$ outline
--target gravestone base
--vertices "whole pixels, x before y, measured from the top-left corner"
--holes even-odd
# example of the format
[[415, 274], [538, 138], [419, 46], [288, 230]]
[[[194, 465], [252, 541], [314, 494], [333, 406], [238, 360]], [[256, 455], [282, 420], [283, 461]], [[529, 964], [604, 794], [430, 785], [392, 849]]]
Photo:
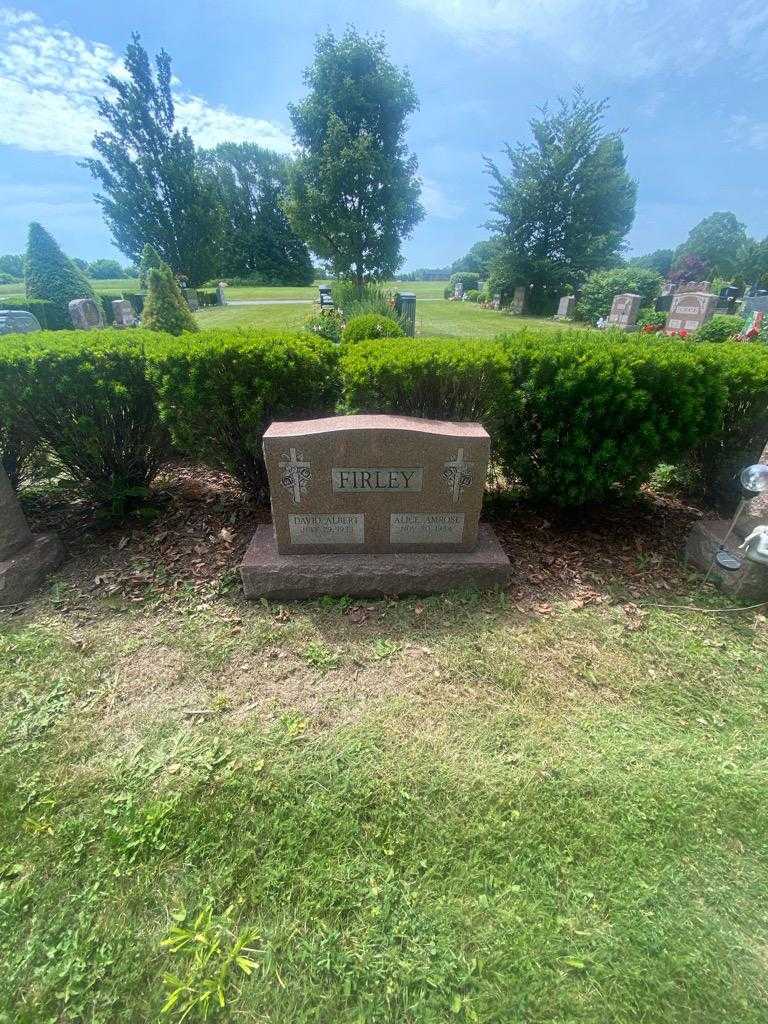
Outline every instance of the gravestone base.
[[309, 599], [324, 596], [380, 596], [410, 594], [427, 594], [464, 586], [486, 588], [505, 584], [511, 569], [510, 562], [491, 527], [481, 524], [478, 533], [478, 544], [474, 550], [461, 552], [326, 554], [279, 554], [272, 526], [259, 526], [244, 557], [240, 571], [246, 597], [285, 600]]
[[45, 577], [63, 562], [64, 552], [60, 538], [55, 534], [34, 535], [32, 541], [7, 560], [0, 562], [0, 606], [16, 604], [26, 598], [42, 581]]
[[[746, 602], [768, 601], [768, 566], [746, 559], [744, 550], [739, 550], [739, 545], [761, 520], [745, 517], [738, 521], [725, 546], [728, 552], [741, 560], [742, 567], [735, 571], [728, 571], [715, 565], [709, 576], [709, 580], [718, 586], [723, 592]], [[716, 519], [698, 521], [688, 535], [684, 555], [685, 561], [705, 574], [710, 568], [730, 525], [729, 520]]]

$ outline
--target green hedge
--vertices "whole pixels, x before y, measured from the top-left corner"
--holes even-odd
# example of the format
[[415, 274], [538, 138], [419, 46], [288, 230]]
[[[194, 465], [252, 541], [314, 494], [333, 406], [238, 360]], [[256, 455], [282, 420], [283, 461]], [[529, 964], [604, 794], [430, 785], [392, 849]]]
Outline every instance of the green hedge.
[[267, 480], [262, 451], [262, 434], [272, 420], [305, 418], [334, 411], [339, 391], [337, 372], [338, 349], [334, 344], [316, 336], [228, 330], [210, 330], [177, 338], [157, 335], [149, 349], [164, 417], [177, 447], [211, 465], [229, 470], [257, 500], [267, 494]]
[[272, 420], [327, 415], [342, 407], [353, 410], [483, 422], [491, 434], [496, 465], [504, 478], [524, 485], [531, 496], [569, 507], [635, 491], [660, 462], [684, 465], [701, 493], [711, 501], [732, 501], [737, 470], [758, 458], [768, 434], [768, 347], [760, 344], [704, 344], [644, 336], [526, 330], [491, 341], [395, 338], [364, 340], [342, 348], [315, 336], [246, 330], [210, 330], [178, 338], [139, 329], [6, 335], [0, 345], [0, 459], [18, 480], [37, 445], [102, 502], [120, 514], [142, 497], [174, 439], [178, 452], [231, 471], [256, 498], [265, 496], [267, 484], [261, 449], [263, 431]]
[[768, 352], [761, 346], [705, 346], [662, 340], [599, 337], [591, 332], [522, 332], [490, 342], [396, 339], [359, 343], [344, 354], [341, 365], [345, 402], [353, 411], [382, 411], [451, 419], [477, 419], [487, 426], [494, 442], [494, 455], [507, 479], [521, 482], [531, 496], [567, 507], [604, 500], [619, 491], [634, 492], [660, 462], [676, 463], [698, 452], [701, 459], [709, 459], [711, 474], [733, 444], [743, 460], [748, 454], [744, 442], [762, 436], [768, 385]]
[[143, 331], [92, 330], [5, 336], [0, 351], [0, 406], [5, 412], [9, 433], [21, 425], [99, 502], [109, 507], [114, 515], [120, 515], [142, 501], [168, 449], [168, 434], [160, 419], [156, 386], [149, 373], [144, 347], [153, 335]]

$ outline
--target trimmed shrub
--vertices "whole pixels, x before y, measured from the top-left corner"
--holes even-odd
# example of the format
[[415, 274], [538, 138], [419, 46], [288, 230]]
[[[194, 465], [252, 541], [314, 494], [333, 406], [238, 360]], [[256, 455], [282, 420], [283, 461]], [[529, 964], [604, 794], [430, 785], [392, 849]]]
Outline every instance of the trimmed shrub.
[[25, 269], [26, 294], [29, 299], [43, 299], [52, 303], [56, 312], [56, 320], [61, 330], [71, 326], [68, 308], [70, 301], [80, 298], [96, 298], [90, 283], [82, 272], [62, 251], [54, 239], [39, 223], [30, 223]]
[[454, 287], [450, 285], [445, 286], [443, 290], [443, 298], [447, 300], [451, 298], [454, 294]]
[[745, 319], [739, 316], [724, 314], [717, 314], [699, 327], [692, 336], [693, 340], [700, 342], [718, 343], [724, 342], [745, 329]]
[[0, 308], [10, 310], [29, 311], [35, 316], [43, 330], [62, 330], [71, 329], [72, 325], [68, 310], [64, 310], [59, 306], [46, 300], [0, 297]]
[[297, 419], [332, 413], [338, 396], [337, 347], [325, 340], [309, 336], [233, 330], [209, 331], [184, 339], [161, 338], [150, 348], [163, 414], [178, 448], [234, 474], [253, 497], [260, 501], [269, 493], [262, 451], [262, 435], [273, 419]]
[[403, 337], [403, 331], [398, 321], [393, 317], [383, 316], [375, 314], [365, 314], [353, 318], [348, 322], [342, 333], [342, 341], [347, 342], [355, 342], [370, 339], [389, 337]]
[[340, 361], [345, 404], [355, 412], [390, 413], [437, 419], [482, 421], [493, 437], [498, 435], [499, 418], [509, 393], [506, 383], [510, 361], [502, 345], [493, 342], [452, 339], [421, 339], [404, 338], [362, 342], [347, 349]]
[[648, 306], [640, 309], [637, 318], [637, 324], [640, 329], [648, 327], [657, 328], [661, 328], [665, 326], [667, 317], [666, 313], [662, 311], [657, 311], [652, 307]]
[[621, 491], [634, 492], [660, 462], [676, 462], [722, 420], [726, 395], [720, 367], [699, 357], [699, 348], [674, 342], [596, 336], [591, 333], [525, 331], [490, 342], [395, 339], [352, 346], [344, 355], [341, 363], [345, 399], [353, 410], [483, 421], [494, 442], [494, 454], [507, 478], [521, 482], [532, 497], [571, 507], [605, 499]]
[[465, 300], [471, 302], [476, 303], [480, 300], [481, 292], [477, 289], [470, 289], [465, 292]]
[[144, 347], [155, 336], [143, 331], [63, 331], [55, 334], [6, 335], [0, 350], [0, 405], [18, 423], [24, 423], [61, 465], [115, 516], [121, 516], [141, 503], [168, 449], [167, 432], [160, 419], [155, 385], [149, 375]]
[[142, 316], [142, 326], [150, 330], [177, 335], [187, 332], [197, 332], [199, 328], [178, 283], [169, 267], [164, 266], [159, 269], [149, 269], [149, 290], [144, 304]]
[[687, 452], [681, 466], [688, 492], [724, 512], [731, 514], [740, 496], [738, 475], [745, 466], [759, 461], [768, 438], [768, 346], [736, 343], [732, 344], [708, 344], [692, 347], [700, 364], [707, 368], [708, 373], [720, 380], [722, 400], [712, 406], [704, 435]]
[[216, 305], [216, 290], [201, 290], [197, 289], [196, 293], [200, 307], [211, 307]]
[[619, 294], [628, 293], [639, 294], [641, 298], [640, 307], [652, 306], [661, 289], [662, 281], [661, 274], [631, 264], [617, 269], [591, 272], [582, 288], [576, 309], [578, 318], [592, 324], [596, 323], [600, 316], [606, 317], [610, 311], [614, 297]]

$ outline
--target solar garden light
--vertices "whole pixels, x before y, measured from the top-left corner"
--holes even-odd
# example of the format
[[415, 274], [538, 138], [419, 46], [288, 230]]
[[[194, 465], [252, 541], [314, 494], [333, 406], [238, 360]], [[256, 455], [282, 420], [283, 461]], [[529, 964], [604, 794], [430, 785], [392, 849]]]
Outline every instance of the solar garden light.
[[[754, 464], [743, 469], [740, 474], [741, 498], [728, 530], [719, 546], [712, 563], [705, 577], [705, 584], [716, 565], [725, 571], [736, 572], [742, 567], [743, 560], [727, 550], [725, 545], [733, 530], [747, 503], [753, 499], [768, 492], [768, 465]], [[752, 561], [768, 564], [768, 525], [762, 525], [755, 528], [740, 547], [745, 553], [745, 558]]]

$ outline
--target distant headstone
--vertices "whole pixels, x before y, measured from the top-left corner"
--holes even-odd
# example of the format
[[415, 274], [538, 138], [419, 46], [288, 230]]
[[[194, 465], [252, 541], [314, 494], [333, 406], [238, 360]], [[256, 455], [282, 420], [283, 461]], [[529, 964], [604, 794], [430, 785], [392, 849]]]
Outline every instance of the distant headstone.
[[334, 304], [332, 296], [331, 286], [327, 285], [319, 285], [318, 290], [318, 301], [322, 309], [323, 308], [334, 308]]
[[415, 323], [416, 295], [412, 292], [398, 292], [395, 296], [395, 310], [399, 317], [406, 336], [415, 337]]
[[85, 330], [104, 327], [104, 317], [101, 305], [91, 298], [83, 298], [70, 301], [68, 305], [69, 312], [72, 323], [76, 329]]
[[454, 298], [459, 300], [463, 299], [464, 293], [464, 284], [460, 281], [455, 283], [454, 288]]
[[632, 293], [622, 293], [614, 297], [611, 310], [606, 321], [606, 327], [617, 327], [626, 331], [632, 331], [637, 330], [636, 322], [642, 296]]
[[194, 312], [198, 311], [200, 307], [199, 301], [196, 290], [191, 288], [186, 287], [182, 290], [190, 310]]
[[31, 313], [26, 311], [10, 310], [4, 310], [0, 309], [0, 335], [15, 333], [27, 333], [40, 331], [41, 327], [35, 316]]
[[41, 581], [47, 574], [58, 566], [63, 559], [63, 550], [60, 539], [54, 534], [33, 535], [30, 530], [3, 466], [0, 463], [0, 606], [14, 604], [24, 599]]
[[670, 291], [671, 292], [663, 293], [655, 300], [654, 307], [657, 312], [668, 312], [671, 308], [674, 297], [674, 293]]
[[677, 292], [674, 297], [665, 328], [667, 333], [683, 330], [691, 332], [696, 330], [713, 316], [717, 302], [717, 296], [711, 293], [691, 292]]
[[216, 289], [216, 305], [222, 306], [226, 305], [225, 293], [226, 283], [224, 282], [219, 282]]
[[574, 295], [567, 295], [560, 298], [555, 319], [572, 319], [574, 315], [576, 300]]
[[136, 316], [130, 301], [123, 299], [118, 300], [112, 300], [113, 320], [114, 326], [119, 328], [136, 326], [137, 320]]
[[514, 290], [510, 309], [512, 313], [520, 315], [524, 312], [526, 303], [527, 290], [525, 286], [517, 286]]
[[744, 300], [740, 314], [746, 317], [756, 312], [768, 313], [768, 295], [747, 296]]
[[509, 562], [490, 528], [478, 526], [491, 440], [481, 424], [441, 422], [387, 415], [362, 415], [271, 424], [264, 436], [264, 454], [270, 483], [273, 527], [259, 527], [240, 569], [247, 597], [305, 598], [326, 594], [364, 594], [425, 593], [462, 585], [487, 585], [504, 582], [509, 572]]
[[497, 311], [501, 309], [501, 295], [494, 295], [492, 299], [491, 304], [492, 308]]

